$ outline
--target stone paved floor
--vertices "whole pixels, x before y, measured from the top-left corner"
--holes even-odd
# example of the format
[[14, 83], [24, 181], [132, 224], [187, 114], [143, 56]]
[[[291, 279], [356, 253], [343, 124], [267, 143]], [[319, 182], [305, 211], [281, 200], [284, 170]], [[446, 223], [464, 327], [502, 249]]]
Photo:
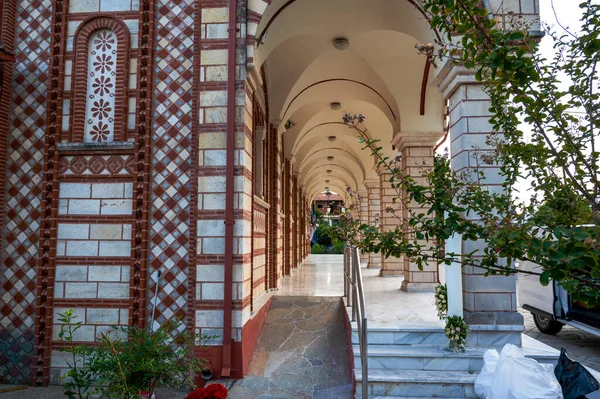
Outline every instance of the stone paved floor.
[[558, 350], [563, 346], [567, 351], [569, 357], [595, 370], [600, 372], [600, 337], [589, 334], [570, 326], [564, 326], [561, 332], [556, 335], [550, 335], [541, 333], [535, 326], [531, 313], [523, 309], [519, 309], [525, 320], [525, 334], [546, 344]]
[[346, 336], [343, 317], [343, 308], [339, 298], [331, 297], [283, 297], [275, 296], [273, 300], [255, 350], [250, 362], [248, 375], [245, 379], [227, 383], [230, 389], [228, 399], [277, 399], [281, 398], [308, 399], [348, 399], [352, 397], [351, 368], [348, 357]]

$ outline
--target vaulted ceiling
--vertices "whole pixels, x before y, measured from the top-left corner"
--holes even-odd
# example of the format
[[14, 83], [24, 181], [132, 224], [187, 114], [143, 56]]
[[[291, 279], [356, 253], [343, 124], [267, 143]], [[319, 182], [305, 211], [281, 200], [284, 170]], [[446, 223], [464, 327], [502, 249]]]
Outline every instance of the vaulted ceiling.
[[[429, 76], [423, 76], [427, 59], [416, 51], [415, 44], [433, 42], [435, 37], [419, 10], [408, 0], [273, 0], [264, 13], [257, 31], [259, 42], [254, 54], [255, 68], [264, 68], [267, 81], [270, 117], [281, 122], [293, 121], [293, 125], [284, 132], [286, 155], [294, 160], [294, 171], [300, 173], [300, 180], [312, 197], [327, 188], [344, 194], [346, 185], [356, 190], [365, 190], [364, 181], [377, 178], [374, 160], [358, 141], [356, 132], [341, 123], [343, 112], [366, 114], [365, 126], [370, 137], [380, 140], [387, 154], [396, 155], [390, 143], [394, 136], [403, 132], [443, 131], [443, 100], [436, 88], [431, 85], [432, 67]], [[335, 38], [345, 38], [349, 42], [345, 50], [336, 49], [333, 44]], [[341, 103], [341, 108], [332, 110], [331, 103]], [[422, 94], [424, 79], [426, 94]]]

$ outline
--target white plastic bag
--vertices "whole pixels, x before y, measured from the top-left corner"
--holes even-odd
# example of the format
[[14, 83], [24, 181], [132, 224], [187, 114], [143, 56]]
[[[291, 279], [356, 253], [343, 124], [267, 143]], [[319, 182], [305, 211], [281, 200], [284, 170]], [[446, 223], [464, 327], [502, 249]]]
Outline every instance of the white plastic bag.
[[521, 349], [511, 344], [506, 344], [502, 350], [492, 377], [488, 395], [481, 398], [490, 399], [563, 399], [562, 390], [554, 374], [552, 365], [542, 365], [533, 359], [525, 358]]
[[489, 394], [493, 376], [499, 359], [499, 355], [496, 349], [489, 349], [484, 353], [483, 357], [484, 365], [475, 382], [475, 387], [474, 385], [475, 392], [479, 398], [485, 399]]

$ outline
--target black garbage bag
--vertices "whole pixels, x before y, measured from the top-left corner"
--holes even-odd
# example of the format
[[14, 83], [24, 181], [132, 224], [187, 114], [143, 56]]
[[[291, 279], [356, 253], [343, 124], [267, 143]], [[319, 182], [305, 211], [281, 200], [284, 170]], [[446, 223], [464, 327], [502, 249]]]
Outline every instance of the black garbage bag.
[[568, 357], [564, 348], [561, 348], [561, 352], [559, 360], [554, 372], [562, 388], [564, 399], [584, 399], [586, 394], [587, 394], [600, 390], [600, 383], [591, 374], [586, 368], [579, 363], [572, 360]]

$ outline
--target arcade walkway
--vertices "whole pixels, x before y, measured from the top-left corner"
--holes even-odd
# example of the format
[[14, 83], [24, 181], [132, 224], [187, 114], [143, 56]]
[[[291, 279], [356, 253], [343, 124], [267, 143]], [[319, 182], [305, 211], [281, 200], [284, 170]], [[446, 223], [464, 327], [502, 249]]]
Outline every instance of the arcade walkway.
[[[443, 325], [437, 318], [434, 302], [433, 293], [421, 292], [413, 292], [409, 293], [399, 290], [403, 277], [379, 277], [379, 269], [369, 269], [362, 267], [367, 314], [371, 328], [390, 326], [399, 327], [442, 327]], [[287, 277], [282, 280], [280, 289], [273, 295], [282, 296], [343, 296], [343, 255], [310, 255], [307, 261], [297, 269], [294, 269], [291, 277]]]

